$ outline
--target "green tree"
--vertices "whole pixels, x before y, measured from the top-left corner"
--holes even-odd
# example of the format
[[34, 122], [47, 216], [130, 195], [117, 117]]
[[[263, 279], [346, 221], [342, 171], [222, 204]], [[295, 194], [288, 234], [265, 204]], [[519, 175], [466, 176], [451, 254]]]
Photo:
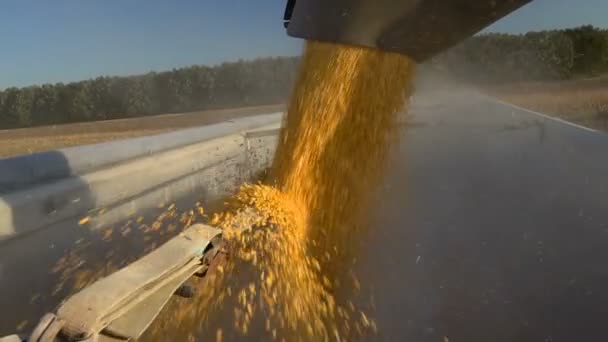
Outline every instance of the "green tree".
[[33, 88], [27, 88], [19, 89], [15, 88], [10, 88], [5, 90], [5, 94], [2, 111], [3, 115], [4, 126], [9, 128], [16, 127], [27, 127], [32, 124], [31, 111]]
[[570, 37], [573, 42], [575, 55], [574, 60], [574, 72], [584, 75], [591, 76], [597, 75], [608, 71], [608, 35], [607, 31], [596, 28], [590, 25], [564, 30], [564, 33]]
[[57, 90], [57, 87], [49, 84], [45, 84], [40, 87], [35, 87], [32, 102], [31, 112], [32, 122], [37, 125], [45, 125], [56, 124], [62, 122], [60, 117], [62, 114], [58, 108], [59, 100], [59, 94]]
[[134, 77], [129, 79], [128, 78], [126, 93], [124, 99], [124, 113], [128, 116], [132, 117], [153, 114], [153, 102], [151, 99], [151, 92], [149, 88], [149, 79], [142, 77]]
[[126, 77], [100, 77], [90, 80], [65, 84], [61, 83], [23, 88], [10, 88], [0, 92], [0, 127], [8, 128], [121, 118], [129, 116], [151, 115], [172, 112], [181, 112], [213, 108], [222, 108], [283, 102], [288, 95], [295, 77], [298, 58], [292, 57], [277, 57], [227, 63], [214, 66], [195, 66], [157, 73]]

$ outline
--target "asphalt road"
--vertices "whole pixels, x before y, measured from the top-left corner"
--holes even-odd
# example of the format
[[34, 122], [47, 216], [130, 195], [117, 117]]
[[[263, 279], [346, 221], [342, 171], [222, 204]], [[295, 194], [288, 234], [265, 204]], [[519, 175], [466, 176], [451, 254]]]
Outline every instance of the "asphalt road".
[[608, 135], [583, 129], [498, 103], [471, 93], [457, 94], [430, 94], [420, 97], [413, 109], [412, 125], [404, 132], [384, 187], [377, 197], [370, 218], [371, 231], [359, 271], [365, 287], [373, 290], [380, 341], [436, 341], [440, 342], [479, 341], [601, 341], [607, 338], [605, 327], [608, 308]]

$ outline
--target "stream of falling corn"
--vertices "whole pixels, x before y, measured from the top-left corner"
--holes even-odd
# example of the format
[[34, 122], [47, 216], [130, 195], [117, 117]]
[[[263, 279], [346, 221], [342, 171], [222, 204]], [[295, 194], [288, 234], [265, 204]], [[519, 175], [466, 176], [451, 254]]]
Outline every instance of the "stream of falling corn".
[[[392, 141], [396, 138], [398, 114], [404, 111], [410, 94], [414, 63], [405, 56], [369, 49], [308, 41], [302, 60], [298, 79], [290, 101], [272, 168], [264, 184], [244, 184], [238, 193], [227, 202], [225, 211], [215, 216], [211, 223], [222, 228], [229, 248], [227, 261], [218, 266], [206, 287], [210, 292], [205, 302], [179, 315], [190, 315], [193, 311], [209, 313], [215, 306], [225, 310], [229, 302], [233, 303], [231, 331], [247, 336], [257, 329], [279, 341], [350, 341], [357, 335], [376, 330], [375, 322], [356, 306], [346, 293], [359, 285], [352, 272], [357, 248], [365, 231], [358, 223], [358, 218], [365, 214], [367, 202], [381, 180]], [[227, 338], [227, 329], [217, 329], [214, 336], [218, 342]], [[178, 322], [184, 317], [176, 316], [173, 321]]]
[[[369, 49], [314, 42], [309, 42], [305, 50], [298, 81], [291, 99], [269, 180], [269, 185], [245, 185], [229, 205], [228, 211], [216, 217], [215, 222], [225, 229], [228, 239], [234, 241], [236, 257], [240, 263], [246, 262], [259, 277], [243, 288], [236, 290], [240, 307], [235, 312], [235, 327], [246, 335], [252, 316], [261, 309], [267, 320], [265, 326], [271, 333], [292, 340], [334, 340], [340, 336], [350, 336], [365, 329], [375, 329], [375, 324], [347, 300], [335, 298], [341, 287], [352, 285], [347, 280], [351, 272], [361, 228], [356, 226], [358, 215], [365, 211], [367, 201], [382, 176], [390, 146], [396, 135], [398, 113], [403, 110], [410, 92], [413, 64], [406, 56]], [[243, 208], [253, 208], [255, 215], [243, 214]], [[263, 229], [241, 230], [252, 225]]]

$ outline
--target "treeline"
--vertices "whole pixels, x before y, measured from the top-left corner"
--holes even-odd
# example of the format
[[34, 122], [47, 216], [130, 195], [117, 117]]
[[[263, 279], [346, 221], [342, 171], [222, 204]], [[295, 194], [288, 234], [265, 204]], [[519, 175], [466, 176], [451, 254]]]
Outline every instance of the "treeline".
[[[80, 82], [4, 89], [0, 93], [0, 129], [121, 118], [177, 112], [279, 103], [286, 99], [294, 82], [298, 57], [278, 57], [228, 63], [212, 67], [195, 66], [163, 72], [127, 77], [101, 77]], [[492, 82], [561, 80], [577, 77], [589, 77], [608, 72], [608, 31], [590, 26], [583, 26], [571, 29], [536, 32], [519, 35], [494, 33], [476, 36], [427, 63], [435, 69], [443, 70], [457, 79], [475, 82]]]
[[9, 88], [0, 92], [0, 129], [90, 121], [210, 109], [281, 103], [286, 99], [294, 81], [298, 59], [294, 57], [275, 57], [221, 64], [213, 67], [198, 66], [176, 69], [171, 71], [126, 77], [100, 77], [95, 79], [65, 84], [61, 83], [21, 88]]
[[447, 71], [458, 79], [479, 82], [532, 81], [557, 80], [569, 79], [575, 77], [591, 77], [608, 72], [608, 30], [596, 28], [592, 26], [584, 26], [570, 29], [534, 32], [518, 35], [493, 33], [476, 36], [434, 59], [431, 63], [437, 67]]

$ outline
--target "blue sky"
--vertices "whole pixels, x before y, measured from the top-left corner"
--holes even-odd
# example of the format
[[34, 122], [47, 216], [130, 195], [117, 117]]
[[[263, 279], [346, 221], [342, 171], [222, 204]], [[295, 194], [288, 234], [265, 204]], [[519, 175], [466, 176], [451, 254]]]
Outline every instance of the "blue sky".
[[[1, 0], [0, 5], [0, 88], [52, 82], [81, 80], [101, 75], [122, 75], [142, 73], [153, 70], [163, 70], [194, 64], [215, 64], [223, 61], [262, 56], [297, 55], [301, 48], [301, 41], [286, 36], [281, 23], [285, 0], [51, 0]], [[608, 0], [535, 0], [532, 4], [491, 27], [491, 31], [513, 32], [575, 26], [588, 23], [608, 28]]]

